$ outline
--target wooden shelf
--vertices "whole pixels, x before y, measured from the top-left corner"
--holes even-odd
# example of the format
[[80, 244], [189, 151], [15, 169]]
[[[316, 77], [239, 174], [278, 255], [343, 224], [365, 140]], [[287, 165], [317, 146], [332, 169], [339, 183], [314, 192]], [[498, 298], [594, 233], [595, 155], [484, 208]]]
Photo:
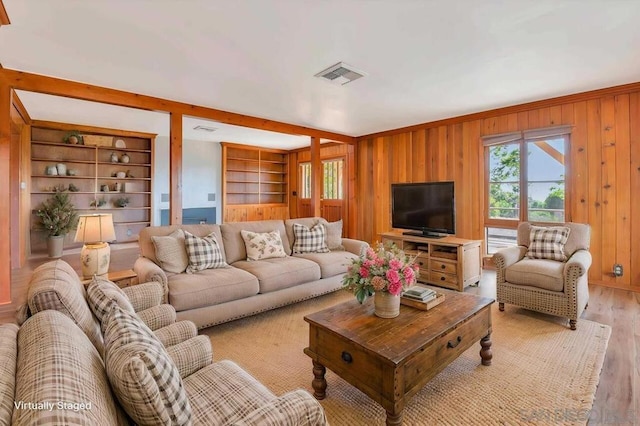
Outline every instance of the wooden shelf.
[[[48, 123], [33, 126], [31, 130], [31, 196], [32, 210], [54, 192], [42, 190], [63, 184], [66, 188], [72, 181], [80, 191], [69, 192], [78, 212], [83, 214], [104, 212], [113, 214], [114, 225], [121, 230], [116, 232], [117, 242], [135, 241], [140, 230], [152, 222], [152, 169], [154, 136], [149, 134], [114, 131], [112, 135], [105, 133], [105, 129], [96, 130], [93, 134], [88, 126], [82, 126], [81, 133], [86, 135], [113, 136], [113, 140], [120, 139], [125, 141], [127, 148], [118, 148], [114, 146], [74, 145], [61, 142], [68, 133], [70, 124]], [[59, 163], [68, 164], [67, 168], [76, 170], [77, 175], [73, 176], [48, 175], [44, 174], [45, 166], [52, 166]], [[47, 243], [41, 234], [33, 232], [31, 236], [31, 252], [43, 251]], [[130, 186], [131, 191], [99, 191], [101, 186], [107, 184], [111, 189], [116, 181]], [[114, 198], [128, 196], [132, 202], [126, 207], [117, 207], [113, 205]], [[112, 153], [116, 153], [120, 159], [125, 152], [131, 160], [127, 163], [109, 161]], [[130, 168], [135, 178], [118, 178], [111, 175], [118, 171], [125, 171]], [[101, 207], [93, 207], [89, 205], [92, 201], [103, 199], [108, 203]], [[76, 246], [69, 237], [65, 242], [65, 247]], [[35, 214], [32, 218], [32, 223], [36, 223]]]
[[[237, 206], [288, 205], [288, 163], [289, 155], [287, 151], [256, 148], [223, 142], [223, 207], [228, 205]], [[223, 220], [227, 220], [223, 214]]]

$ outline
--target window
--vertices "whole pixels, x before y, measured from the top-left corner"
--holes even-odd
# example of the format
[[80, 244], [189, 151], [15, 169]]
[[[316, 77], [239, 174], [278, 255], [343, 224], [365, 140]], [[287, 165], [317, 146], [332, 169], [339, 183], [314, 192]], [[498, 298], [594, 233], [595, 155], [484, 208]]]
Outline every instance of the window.
[[300, 163], [299, 168], [300, 166], [300, 198], [307, 199], [311, 199], [311, 163]]
[[[343, 199], [343, 183], [344, 159], [335, 159], [333, 160], [326, 160], [322, 161], [322, 166], [323, 180], [322, 195], [323, 199], [338, 200]], [[300, 198], [307, 199], [311, 198], [311, 163], [308, 162], [304, 163], [300, 163]]]
[[570, 126], [559, 126], [551, 128], [538, 129], [484, 137], [487, 172], [487, 207], [485, 224], [486, 228], [487, 253], [491, 254], [504, 246], [515, 245], [515, 229], [520, 221], [554, 223], [568, 220], [565, 213], [565, 155], [567, 151]]
[[326, 160], [322, 162], [323, 172], [323, 198], [326, 199], [338, 200], [343, 199], [343, 166], [344, 162], [342, 159]]

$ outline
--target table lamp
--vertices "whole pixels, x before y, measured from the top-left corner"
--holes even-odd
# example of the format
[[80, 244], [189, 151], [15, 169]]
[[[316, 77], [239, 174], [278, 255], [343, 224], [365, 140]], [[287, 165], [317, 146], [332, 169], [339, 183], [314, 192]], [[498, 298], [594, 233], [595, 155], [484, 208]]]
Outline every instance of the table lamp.
[[85, 279], [91, 278], [95, 275], [102, 276], [106, 276], [108, 272], [110, 260], [110, 247], [108, 242], [116, 239], [112, 216], [112, 214], [92, 214], [90, 215], [80, 215], [77, 230], [74, 241], [84, 243], [81, 253], [82, 274]]

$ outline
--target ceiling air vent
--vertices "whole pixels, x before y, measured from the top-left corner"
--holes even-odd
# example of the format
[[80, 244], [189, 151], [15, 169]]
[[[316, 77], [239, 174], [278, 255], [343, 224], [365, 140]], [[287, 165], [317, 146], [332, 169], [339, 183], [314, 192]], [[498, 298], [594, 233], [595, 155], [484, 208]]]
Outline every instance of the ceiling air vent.
[[360, 71], [356, 71], [353, 67], [342, 62], [340, 62], [315, 75], [315, 77], [323, 78], [335, 84], [342, 85], [346, 84], [362, 77], [366, 74]]
[[193, 127], [193, 130], [207, 132], [214, 132], [218, 129], [217, 128], [206, 126], [200, 125]]

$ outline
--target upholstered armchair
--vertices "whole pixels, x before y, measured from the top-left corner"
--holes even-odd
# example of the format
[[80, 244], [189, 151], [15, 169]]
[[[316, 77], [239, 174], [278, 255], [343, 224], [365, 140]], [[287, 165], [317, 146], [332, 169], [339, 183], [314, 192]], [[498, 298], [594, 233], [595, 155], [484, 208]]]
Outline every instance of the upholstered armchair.
[[[568, 236], [559, 235], [557, 230], [563, 228], [556, 228], [556, 236], [549, 234], [549, 230], [543, 230], [524, 221], [519, 226], [517, 232], [517, 246], [500, 250], [493, 257], [496, 267], [497, 289], [497, 299], [500, 311], [504, 311], [504, 303], [516, 305], [526, 309], [567, 318], [571, 329], [575, 330], [578, 319], [587, 305], [589, 297], [588, 282], [588, 272], [592, 259], [589, 249], [590, 241], [590, 226], [586, 224], [568, 223], [554, 225], [569, 228]], [[535, 239], [532, 245], [531, 237]], [[550, 246], [555, 246], [555, 251]]]

